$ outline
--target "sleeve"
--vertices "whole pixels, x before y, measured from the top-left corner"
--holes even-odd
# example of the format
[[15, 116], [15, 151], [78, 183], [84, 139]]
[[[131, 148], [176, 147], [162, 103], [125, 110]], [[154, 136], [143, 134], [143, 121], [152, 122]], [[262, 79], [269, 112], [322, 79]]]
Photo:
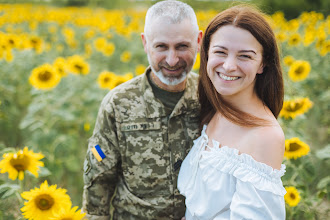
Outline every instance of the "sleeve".
[[238, 179], [237, 181], [236, 190], [232, 199], [232, 202], [230, 206], [231, 213], [230, 216], [230, 220], [239, 220], [243, 219], [263, 220], [267, 219], [278, 220], [285, 220], [285, 204], [283, 195], [279, 192], [272, 192], [256, 188], [253, 183], [247, 182], [242, 181]]
[[[94, 220], [110, 220], [110, 201], [114, 194], [116, 185], [118, 180], [118, 167], [120, 163], [120, 154], [118, 150], [118, 140], [116, 130], [116, 126], [113, 108], [110, 101], [110, 93], [103, 100], [100, 107], [92, 137], [89, 140], [87, 154], [84, 163], [84, 175], [83, 210], [86, 215], [87, 219]], [[95, 146], [98, 144], [101, 151], [101, 156], [95, 155]], [[104, 156], [102, 156], [103, 152]]]

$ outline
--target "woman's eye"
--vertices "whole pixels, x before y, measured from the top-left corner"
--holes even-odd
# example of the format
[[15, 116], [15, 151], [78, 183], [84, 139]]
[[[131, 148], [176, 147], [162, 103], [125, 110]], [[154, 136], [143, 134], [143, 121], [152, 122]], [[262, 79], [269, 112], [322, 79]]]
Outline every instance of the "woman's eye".
[[215, 51], [216, 55], [217, 54], [225, 55], [226, 53], [222, 51]]
[[251, 59], [251, 56], [247, 55], [240, 55], [240, 57], [248, 59]]

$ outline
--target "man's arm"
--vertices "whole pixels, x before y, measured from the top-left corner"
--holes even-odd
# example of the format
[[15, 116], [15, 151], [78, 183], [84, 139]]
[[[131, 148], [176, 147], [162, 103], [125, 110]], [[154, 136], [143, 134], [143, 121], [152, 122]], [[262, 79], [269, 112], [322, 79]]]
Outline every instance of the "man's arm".
[[94, 130], [93, 135], [89, 140], [89, 144], [86, 157], [84, 164], [84, 182], [83, 205], [83, 210], [86, 214], [87, 219], [94, 220], [110, 220], [110, 201], [114, 193], [118, 178], [118, 166], [120, 158], [120, 155], [118, 151], [118, 143], [115, 120], [113, 108], [110, 102], [110, 93], [103, 100], [100, 108], [98, 114]]

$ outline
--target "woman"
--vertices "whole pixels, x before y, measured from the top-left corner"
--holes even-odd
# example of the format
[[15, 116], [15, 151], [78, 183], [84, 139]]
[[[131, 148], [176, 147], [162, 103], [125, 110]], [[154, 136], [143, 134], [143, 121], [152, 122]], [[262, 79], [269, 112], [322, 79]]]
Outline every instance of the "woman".
[[208, 26], [202, 41], [200, 74], [198, 91], [201, 105], [201, 118], [202, 132], [200, 137], [194, 141], [194, 146], [182, 164], [178, 181], [178, 188], [181, 194], [186, 197], [186, 219], [258, 219], [262, 220], [275, 219], [285, 219], [284, 190], [281, 179], [285, 172], [285, 166], [281, 164], [285, 148], [285, 140], [283, 132], [276, 119], [282, 107], [283, 101], [283, 82], [278, 50], [273, 31], [261, 12], [248, 6], [236, 6], [219, 13]]

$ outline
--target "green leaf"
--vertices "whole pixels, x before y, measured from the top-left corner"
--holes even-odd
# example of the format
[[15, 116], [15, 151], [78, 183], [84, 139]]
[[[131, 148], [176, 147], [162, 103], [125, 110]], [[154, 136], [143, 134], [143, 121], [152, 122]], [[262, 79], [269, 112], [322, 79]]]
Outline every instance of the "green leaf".
[[327, 145], [327, 146], [322, 149], [321, 149], [316, 152], [316, 156], [320, 159], [329, 159], [330, 157], [330, 145]]
[[317, 189], [320, 189], [318, 190], [326, 188], [330, 186], [330, 176], [328, 176], [320, 180], [318, 184], [317, 185]]

